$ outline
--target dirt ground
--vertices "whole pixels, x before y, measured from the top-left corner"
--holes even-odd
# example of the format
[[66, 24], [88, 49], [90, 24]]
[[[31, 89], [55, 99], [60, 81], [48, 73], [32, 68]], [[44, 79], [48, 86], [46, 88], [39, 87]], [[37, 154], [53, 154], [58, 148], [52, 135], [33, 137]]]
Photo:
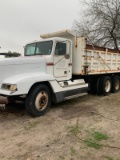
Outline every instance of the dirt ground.
[[[45, 115], [37, 118], [33, 118], [26, 113], [23, 104], [18, 104], [5, 108], [1, 106], [0, 111], [0, 160], [120, 160], [120, 93], [112, 94], [108, 96], [102, 97], [88, 95], [74, 99], [52, 106], [49, 112]], [[94, 134], [101, 134], [102, 139], [95, 138]]]

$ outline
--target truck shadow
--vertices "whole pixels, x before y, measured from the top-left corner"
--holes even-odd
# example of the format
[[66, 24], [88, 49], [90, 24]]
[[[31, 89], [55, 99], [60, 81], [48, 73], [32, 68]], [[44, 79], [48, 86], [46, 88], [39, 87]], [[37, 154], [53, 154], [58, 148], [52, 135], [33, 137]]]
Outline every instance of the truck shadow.
[[[50, 109], [47, 114], [44, 115], [48, 117], [53, 117], [54, 114], [60, 118], [65, 119], [70, 119], [81, 116], [87, 117], [92, 116], [99, 113], [96, 106], [98, 105], [94, 102], [92, 105], [92, 103], [88, 103], [89, 101], [88, 99], [92, 97], [85, 96], [84, 97], [80, 97], [75, 99], [73, 99], [59, 103], [60, 104], [52, 104], [51, 108]], [[24, 117], [29, 118], [27, 117], [31, 118], [31, 116], [26, 112], [25, 108], [25, 104], [23, 103], [14, 103], [16, 104], [11, 104], [4, 106], [0, 105], [0, 117], [9, 117], [20, 118], [24, 116]]]
[[86, 103], [86, 99], [87, 97], [85, 96], [83, 97], [81, 97], [74, 99], [59, 103], [60, 104], [54, 104], [52, 108], [54, 109], [52, 110], [56, 110], [57, 109], [62, 111], [60, 111], [58, 116], [62, 118], [63, 119], [67, 120], [78, 117], [82, 116], [84, 117], [88, 117], [96, 115], [100, 114], [99, 113], [96, 107], [94, 107], [98, 105], [95, 103], [94, 105], [89, 103]]
[[17, 116], [18, 117], [19, 116], [23, 116], [28, 113], [25, 112], [25, 107], [24, 103], [13, 103], [15, 104], [4, 105], [0, 105], [0, 115], [4, 116], [2, 115], [6, 116], [4, 115], [8, 116], [6, 115], [12, 115], [10, 114]]

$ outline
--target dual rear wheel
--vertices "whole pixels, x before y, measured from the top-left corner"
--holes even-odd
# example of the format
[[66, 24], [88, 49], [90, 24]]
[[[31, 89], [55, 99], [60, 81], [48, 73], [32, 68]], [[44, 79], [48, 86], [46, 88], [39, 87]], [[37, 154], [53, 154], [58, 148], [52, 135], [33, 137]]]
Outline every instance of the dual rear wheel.
[[115, 93], [119, 91], [120, 89], [120, 77], [116, 75], [112, 76], [103, 76], [92, 80], [92, 82], [90, 84], [90, 89], [91, 93], [101, 95], [106, 95], [110, 93], [110, 92]]

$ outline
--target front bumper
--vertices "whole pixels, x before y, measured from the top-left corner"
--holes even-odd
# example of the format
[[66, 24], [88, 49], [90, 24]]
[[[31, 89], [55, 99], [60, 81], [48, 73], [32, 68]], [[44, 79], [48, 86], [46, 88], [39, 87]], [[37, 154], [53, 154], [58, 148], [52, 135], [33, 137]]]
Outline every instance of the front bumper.
[[0, 87], [0, 95], [3, 96], [12, 96], [17, 94], [14, 92], [12, 92], [8, 90], [2, 89]]

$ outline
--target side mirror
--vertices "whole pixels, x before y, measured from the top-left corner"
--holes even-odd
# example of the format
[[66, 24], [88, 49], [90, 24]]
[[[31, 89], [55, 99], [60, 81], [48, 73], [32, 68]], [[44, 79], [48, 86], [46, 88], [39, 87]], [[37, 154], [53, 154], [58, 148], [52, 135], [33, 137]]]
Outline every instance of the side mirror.
[[64, 57], [66, 58], [64, 59], [69, 59], [70, 57], [69, 53], [68, 55], [67, 53]]

